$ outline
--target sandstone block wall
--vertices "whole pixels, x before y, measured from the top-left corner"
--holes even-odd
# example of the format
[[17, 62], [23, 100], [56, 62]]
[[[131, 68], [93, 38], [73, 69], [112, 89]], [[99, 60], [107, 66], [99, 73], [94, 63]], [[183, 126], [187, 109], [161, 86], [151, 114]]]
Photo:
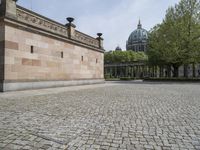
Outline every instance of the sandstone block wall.
[[30, 89], [72, 85], [99, 83], [104, 82], [104, 54], [102, 34], [98, 34], [97, 38], [92, 37], [76, 30], [76, 26], [72, 24], [73, 19], [68, 18], [68, 23], [64, 25], [31, 11], [17, 5], [15, 0], [3, 0], [0, 4], [0, 78], [0, 91], [6, 91]]
[[79, 46], [62, 41], [46, 36], [26, 31], [12, 26], [6, 25], [5, 28], [5, 76], [4, 81], [38, 81], [61, 80], [71, 80], [94, 79], [103, 79], [104, 75], [103, 70], [103, 53]]

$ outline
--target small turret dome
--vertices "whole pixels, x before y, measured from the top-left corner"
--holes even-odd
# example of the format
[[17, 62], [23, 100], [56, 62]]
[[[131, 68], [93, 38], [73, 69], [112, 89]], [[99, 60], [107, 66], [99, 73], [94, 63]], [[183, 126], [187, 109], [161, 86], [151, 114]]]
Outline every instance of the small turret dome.
[[117, 46], [115, 50], [116, 51], [122, 51], [121, 47]]

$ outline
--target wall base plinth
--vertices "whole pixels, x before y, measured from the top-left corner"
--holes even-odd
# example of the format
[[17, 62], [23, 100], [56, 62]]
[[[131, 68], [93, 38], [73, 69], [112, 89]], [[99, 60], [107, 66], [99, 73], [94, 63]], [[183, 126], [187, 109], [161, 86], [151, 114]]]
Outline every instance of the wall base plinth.
[[64, 81], [66, 80], [60, 81], [40, 81], [34, 82], [36, 81], [30, 82], [32, 81], [26, 82], [14, 82], [8, 81], [10, 82], [3, 81], [5, 82], [0, 82], [0, 91], [3, 92], [11, 91], [28, 90], [35, 89], [52, 88], [59, 87], [74, 86], [83, 85], [98, 84], [105, 83], [105, 80], [103, 79], [93, 79], [89, 80], [74, 80]]

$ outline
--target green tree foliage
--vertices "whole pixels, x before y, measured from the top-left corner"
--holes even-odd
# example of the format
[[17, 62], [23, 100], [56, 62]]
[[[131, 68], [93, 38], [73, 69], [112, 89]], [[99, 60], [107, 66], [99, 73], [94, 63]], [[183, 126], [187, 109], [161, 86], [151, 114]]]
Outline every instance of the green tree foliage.
[[125, 51], [113, 51], [109, 52], [106, 52], [104, 56], [105, 63], [128, 63], [136, 61], [146, 61], [147, 59], [147, 55], [145, 53], [141, 52]]
[[174, 76], [177, 77], [178, 75], [178, 69], [180, 65], [182, 65], [200, 62], [200, 5], [200, 0], [182, 0], [173, 7], [170, 7], [167, 11], [165, 18], [161, 24], [157, 25], [151, 30], [149, 38], [149, 49], [148, 53], [149, 61], [152, 64], [172, 66], [174, 69]]

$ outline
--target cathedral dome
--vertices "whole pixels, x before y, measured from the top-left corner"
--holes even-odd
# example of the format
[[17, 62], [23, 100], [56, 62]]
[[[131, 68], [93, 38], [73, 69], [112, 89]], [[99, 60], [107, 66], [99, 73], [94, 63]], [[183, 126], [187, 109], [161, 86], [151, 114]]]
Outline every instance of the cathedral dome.
[[147, 30], [143, 29], [141, 24], [139, 20], [138, 28], [131, 33], [128, 39], [127, 44], [127, 50], [140, 51], [146, 51], [147, 42], [148, 40], [148, 34]]

